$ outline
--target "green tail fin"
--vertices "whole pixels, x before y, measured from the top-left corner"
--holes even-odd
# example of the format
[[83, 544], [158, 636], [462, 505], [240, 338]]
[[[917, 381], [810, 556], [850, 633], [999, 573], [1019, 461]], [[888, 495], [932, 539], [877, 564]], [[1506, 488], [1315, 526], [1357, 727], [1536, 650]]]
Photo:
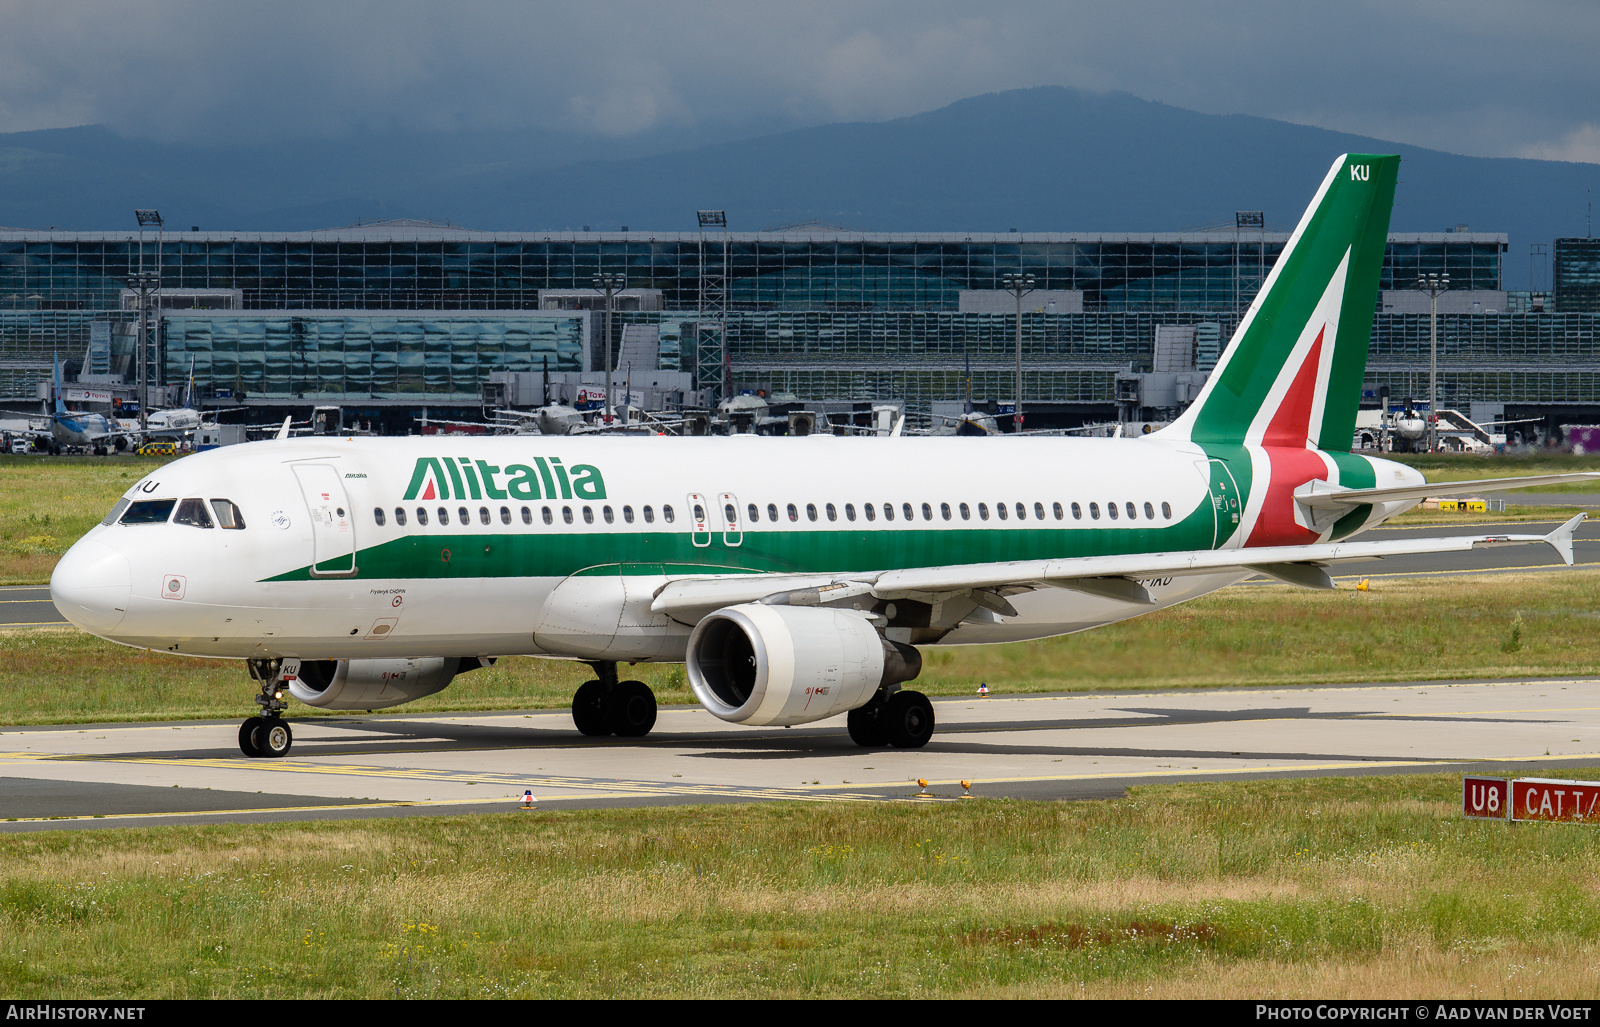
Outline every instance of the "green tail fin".
[[1400, 158], [1394, 155], [1347, 154], [1335, 162], [1194, 404], [1166, 432], [1200, 442], [1309, 446], [1328, 451], [1349, 451], [1363, 379]]

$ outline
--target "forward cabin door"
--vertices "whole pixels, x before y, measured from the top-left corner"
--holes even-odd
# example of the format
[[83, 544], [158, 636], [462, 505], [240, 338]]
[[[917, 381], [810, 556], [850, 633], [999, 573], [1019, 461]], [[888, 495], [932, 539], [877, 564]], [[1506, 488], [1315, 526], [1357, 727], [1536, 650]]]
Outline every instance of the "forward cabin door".
[[356, 548], [353, 526], [353, 512], [339, 471], [329, 464], [308, 463], [293, 465], [311, 519], [313, 542], [313, 561], [310, 573], [314, 577], [347, 577], [356, 574], [355, 556]]

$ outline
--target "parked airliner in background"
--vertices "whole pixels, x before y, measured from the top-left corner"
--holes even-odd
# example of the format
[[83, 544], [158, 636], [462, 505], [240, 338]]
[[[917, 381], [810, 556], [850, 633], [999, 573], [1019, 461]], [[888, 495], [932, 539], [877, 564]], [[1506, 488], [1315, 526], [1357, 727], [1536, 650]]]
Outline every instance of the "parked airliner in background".
[[1309, 587], [1332, 588], [1327, 567], [1347, 561], [1546, 541], [1570, 564], [1577, 517], [1551, 534], [1347, 541], [1429, 496], [1600, 476], [1560, 475], [1430, 486], [1410, 467], [1349, 452], [1400, 158], [1349, 154], [1335, 162], [1197, 401], [1168, 429], [1134, 438], [546, 437], [282, 439], [189, 456], [147, 475], [58, 564], [50, 585], [59, 610], [86, 631], [131, 646], [247, 661], [261, 710], [240, 727], [240, 748], [249, 756], [283, 756], [293, 742], [283, 694], [324, 709], [379, 709], [425, 696], [503, 655], [528, 654], [587, 662], [597, 677], [576, 690], [572, 715], [581, 733], [644, 736], [655, 722], [656, 700], [643, 683], [617, 680], [618, 661], [685, 661], [696, 698], [717, 718], [748, 725], [797, 725], [843, 714], [859, 745], [923, 746], [935, 730], [932, 704], [902, 685], [920, 673], [920, 646], [1009, 642], [1079, 631], [1171, 606], [1258, 574]]

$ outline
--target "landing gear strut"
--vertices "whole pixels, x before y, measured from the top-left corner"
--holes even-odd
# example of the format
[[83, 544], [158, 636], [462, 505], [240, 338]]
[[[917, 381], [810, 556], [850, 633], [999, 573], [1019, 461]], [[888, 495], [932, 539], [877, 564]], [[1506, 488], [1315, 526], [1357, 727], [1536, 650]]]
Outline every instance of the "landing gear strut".
[[617, 664], [613, 661], [596, 661], [589, 663], [598, 677], [579, 687], [572, 703], [572, 713], [575, 726], [584, 735], [593, 736], [616, 735], [620, 737], [643, 737], [653, 728], [657, 715], [657, 704], [651, 689], [641, 681], [617, 681]]
[[297, 674], [299, 667], [298, 659], [253, 659], [248, 661], [250, 673], [261, 684], [255, 701], [261, 709], [261, 714], [244, 720], [239, 731], [239, 746], [243, 754], [249, 757], [281, 757], [287, 755], [292, 746], [293, 738], [290, 724], [281, 716], [287, 705], [283, 698], [288, 680]]
[[898, 748], [922, 748], [934, 734], [935, 718], [931, 703], [924, 694], [916, 691], [896, 689], [892, 692], [881, 689], [867, 704], [847, 713], [847, 726], [851, 739], [864, 748], [888, 745]]

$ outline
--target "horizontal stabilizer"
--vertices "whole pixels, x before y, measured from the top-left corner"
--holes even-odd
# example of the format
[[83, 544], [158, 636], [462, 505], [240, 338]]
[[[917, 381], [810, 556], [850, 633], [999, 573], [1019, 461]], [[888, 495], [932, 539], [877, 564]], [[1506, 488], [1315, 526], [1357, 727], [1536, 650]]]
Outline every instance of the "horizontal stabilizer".
[[1315, 510], [1347, 510], [1362, 504], [1414, 502], [1433, 497], [1470, 494], [1476, 492], [1569, 484], [1600, 479], [1600, 471], [1535, 476], [1481, 479], [1468, 481], [1381, 488], [1356, 489], [1342, 488], [1319, 479], [1307, 483], [1295, 491], [1295, 500], [1302, 506]]

